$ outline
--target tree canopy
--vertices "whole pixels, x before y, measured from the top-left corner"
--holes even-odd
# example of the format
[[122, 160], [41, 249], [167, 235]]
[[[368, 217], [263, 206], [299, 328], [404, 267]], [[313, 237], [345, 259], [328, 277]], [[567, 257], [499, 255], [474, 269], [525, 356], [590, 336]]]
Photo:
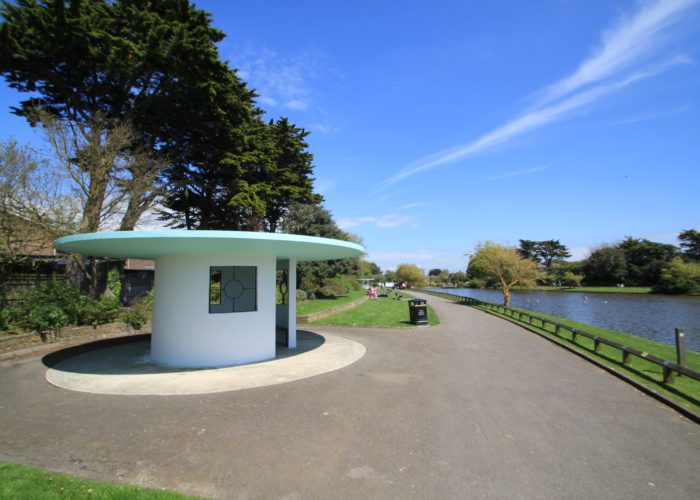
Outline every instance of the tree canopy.
[[683, 254], [686, 259], [700, 262], [700, 232], [694, 229], [688, 229], [681, 232], [678, 237]]
[[[220, 57], [216, 44], [223, 40], [225, 34], [212, 26], [210, 15], [186, 0], [158, 0], [146, 3], [135, 0], [93, 0], [78, 2], [23, 0], [0, 3], [0, 73], [12, 88], [32, 95], [12, 109], [32, 122], [47, 122], [46, 116], [81, 134], [73, 143], [72, 168], [88, 176], [87, 185], [96, 184], [90, 205], [85, 207], [84, 230], [97, 231], [96, 216], [109, 201], [103, 185], [139, 180], [138, 190], [125, 190], [123, 229], [131, 229], [145, 208], [144, 202], [153, 203], [156, 191], [143, 184], [146, 178], [163, 186], [164, 220], [173, 226], [191, 229], [236, 229], [276, 231], [291, 203], [318, 204], [323, 197], [313, 192], [312, 158], [305, 140], [308, 133], [283, 119], [265, 122], [254, 100], [255, 94]], [[121, 146], [119, 158], [133, 157], [135, 152], [149, 152], [151, 171], [145, 176], [128, 164], [100, 164], [84, 153], [86, 143], [104, 145], [118, 127], [133, 127], [132, 142]]]
[[504, 306], [509, 307], [511, 298], [511, 287], [515, 285], [532, 286], [539, 275], [536, 263], [529, 259], [524, 258], [516, 248], [499, 245], [492, 242], [486, 242], [478, 245], [470, 257], [468, 272], [472, 276], [496, 282], [500, 284], [504, 300]]
[[549, 240], [539, 241], [525, 240], [521, 239], [518, 251], [523, 258], [532, 260], [548, 268], [555, 262], [559, 262], [572, 256], [565, 245], [561, 244], [559, 240]]
[[407, 263], [402, 263], [397, 266], [395, 273], [395, 279], [399, 282], [406, 282], [413, 287], [419, 287], [426, 286], [427, 280], [423, 271], [418, 265]]

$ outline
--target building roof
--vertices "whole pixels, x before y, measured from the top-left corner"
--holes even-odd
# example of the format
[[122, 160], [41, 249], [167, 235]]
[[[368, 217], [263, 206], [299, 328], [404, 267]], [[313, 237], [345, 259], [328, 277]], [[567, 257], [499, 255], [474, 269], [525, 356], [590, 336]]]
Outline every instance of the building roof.
[[126, 258], [154, 259], [161, 256], [185, 254], [231, 254], [265, 256], [273, 256], [280, 260], [294, 258], [300, 261], [326, 260], [358, 257], [364, 253], [364, 248], [360, 244], [334, 239], [277, 233], [233, 231], [181, 230], [158, 230], [156, 231], [116, 231], [80, 234], [59, 238], [53, 243], [56, 249], [65, 252], [94, 256]]

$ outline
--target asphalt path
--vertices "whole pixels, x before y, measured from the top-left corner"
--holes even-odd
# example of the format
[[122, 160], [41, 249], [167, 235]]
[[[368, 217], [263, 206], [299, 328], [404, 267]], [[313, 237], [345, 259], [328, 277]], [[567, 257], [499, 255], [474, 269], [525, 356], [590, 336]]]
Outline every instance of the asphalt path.
[[0, 459], [102, 480], [130, 483], [216, 498], [388, 498], [659, 499], [697, 499], [700, 494], [700, 427], [601, 369], [515, 325], [466, 306], [435, 297], [426, 297], [444, 322], [439, 327], [404, 329], [309, 328], [361, 342], [368, 349], [364, 357], [343, 369], [286, 384], [223, 393], [189, 396], [118, 396], [74, 392], [48, 385], [44, 367], [39, 357], [0, 363]]

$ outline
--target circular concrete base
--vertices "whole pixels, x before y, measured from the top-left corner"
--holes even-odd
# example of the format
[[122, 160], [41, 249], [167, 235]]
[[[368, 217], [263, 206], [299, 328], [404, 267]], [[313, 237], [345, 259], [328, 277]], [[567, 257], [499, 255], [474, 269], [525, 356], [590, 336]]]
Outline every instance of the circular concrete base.
[[213, 393], [268, 386], [303, 379], [342, 368], [360, 359], [366, 352], [364, 345], [343, 337], [298, 331], [298, 349], [279, 348], [275, 360], [223, 368], [193, 369], [174, 368], [150, 362], [150, 335], [121, 338], [116, 341], [96, 343], [55, 353], [43, 358], [48, 367], [46, 380], [53, 385], [75, 391], [105, 394], [128, 395], [180, 395]]

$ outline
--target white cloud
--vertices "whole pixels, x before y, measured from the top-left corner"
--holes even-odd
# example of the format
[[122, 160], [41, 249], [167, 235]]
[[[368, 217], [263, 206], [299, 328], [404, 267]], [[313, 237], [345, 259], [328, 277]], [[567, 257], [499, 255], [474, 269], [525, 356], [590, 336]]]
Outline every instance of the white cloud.
[[[585, 60], [573, 74], [547, 87], [536, 106], [522, 115], [464, 145], [441, 151], [410, 164], [380, 184], [380, 188], [386, 187], [418, 173], [460, 160], [492, 148], [523, 134], [569, 116], [578, 111], [582, 111], [591, 104], [638, 81], [654, 76], [678, 65], [693, 63], [684, 55], [665, 55], [650, 63], [649, 58], [657, 55], [665, 45], [668, 28], [682, 17], [683, 11], [700, 0], [660, 0], [647, 7], [643, 8], [628, 21], [605, 33], [602, 46], [595, 55]], [[638, 62], [644, 62], [644, 67], [632, 68]]]
[[602, 81], [630, 68], [634, 64], [654, 56], [662, 48], [665, 36], [672, 25], [681, 19], [687, 9], [697, 3], [698, 0], [658, 0], [643, 7], [631, 18], [623, 19], [618, 26], [608, 30], [604, 33], [601, 47], [590, 57], [582, 62], [574, 73], [548, 87], [542, 98], [542, 102], [550, 102], [590, 84]]
[[265, 47], [238, 47], [232, 55], [232, 65], [238, 68], [238, 75], [250, 85], [259, 95], [258, 100], [260, 104], [276, 107], [281, 103], [287, 108], [298, 111], [307, 111], [312, 107], [314, 97], [313, 82], [328, 72], [322, 63], [320, 53], [310, 50], [306, 50], [293, 54], [287, 54]]
[[508, 172], [502, 174], [496, 176], [486, 177], [486, 180], [500, 180], [512, 177], [532, 174], [546, 170], [550, 167], [547, 166], [539, 166], [528, 169]]
[[289, 101], [284, 104], [290, 109], [301, 111], [304, 111], [308, 109], [309, 105], [309, 104], [306, 100], [298, 99], [293, 99]]
[[679, 116], [686, 113], [694, 107], [690, 103], [686, 103], [679, 106], [664, 110], [660, 110], [636, 115], [621, 119], [613, 122], [612, 125], [622, 125], [636, 123], [664, 118]]
[[427, 206], [428, 204], [424, 202], [418, 202], [414, 203], [410, 203], [399, 207], [399, 210], [405, 210]]
[[413, 218], [409, 216], [396, 213], [380, 216], [365, 216], [350, 218], [342, 218], [337, 221], [338, 226], [342, 229], [347, 229], [366, 224], [371, 224], [381, 228], [391, 228], [406, 225], [413, 222]]

